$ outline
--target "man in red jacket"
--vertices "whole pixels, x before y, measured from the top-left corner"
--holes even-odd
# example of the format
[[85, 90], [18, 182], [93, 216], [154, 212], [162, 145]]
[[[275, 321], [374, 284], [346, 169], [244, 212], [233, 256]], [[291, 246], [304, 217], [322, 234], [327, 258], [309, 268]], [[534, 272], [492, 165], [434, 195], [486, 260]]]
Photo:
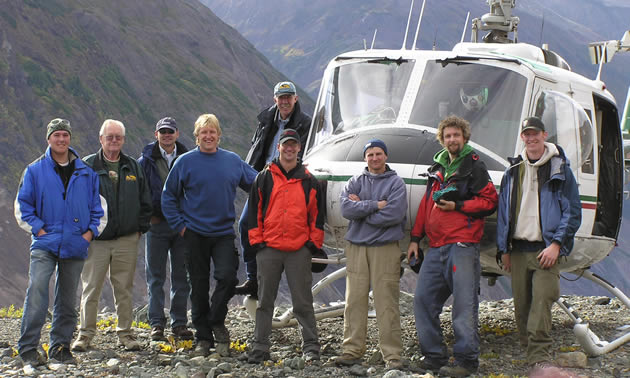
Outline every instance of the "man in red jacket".
[[256, 259], [258, 270], [258, 307], [256, 311], [256, 318], [253, 349], [248, 356], [248, 363], [259, 363], [270, 359], [270, 338], [274, 305], [282, 273], [284, 269], [291, 294], [294, 314], [301, 326], [303, 342], [302, 348], [305, 361], [320, 360], [320, 347], [313, 306], [311, 262], [312, 254], [322, 248], [324, 233], [323, 229], [325, 204], [317, 181], [298, 160], [298, 155], [301, 149], [299, 133], [292, 129], [285, 129], [280, 136], [278, 145], [279, 157], [275, 159], [259, 173], [250, 191], [248, 214], [249, 238], [251, 245], [257, 250]]
[[[484, 218], [494, 212], [498, 202], [497, 193], [484, 164], [468, 144], [470, 137], [470, 127], [468, 121], [455, 116], [450, 116], [440, 122], [438, 127], [437, 138], [443, 147], [434, 157], [434, 163], [428, 170], [428, 181], [426, 193], [421, 202], [411, 234], [411, 240], [408, 250], [408, 257], [419, 257], [419, 242], [426, 235], [429, 240], [429, 248], [421, 268], [414, 297], [415, 323], [422, 353], [425, 357], [421, 364], [424, 369], [436, 371], [445, 376], [468, 376], [478, 371], [479, 344], [478, 323], [478, 302], [480, 270], [479, 243], [483, 234]], [[439, 316], [445, 301], [453, 294], [452, 316], [455, 341], [453, 348], [455, 365], [445, 366], [448, 360], [447, 350], [442, 335]]]

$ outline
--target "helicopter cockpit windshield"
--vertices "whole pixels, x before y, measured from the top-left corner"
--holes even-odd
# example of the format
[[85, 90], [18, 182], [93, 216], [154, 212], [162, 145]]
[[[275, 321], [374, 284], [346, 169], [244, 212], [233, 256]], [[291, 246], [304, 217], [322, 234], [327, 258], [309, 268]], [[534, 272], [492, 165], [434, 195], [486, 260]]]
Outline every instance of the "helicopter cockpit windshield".
[[486, 148], [502, 158], [513, 155], [518, 137], [520, 120], [527, 81], [525, 77], [513, 71], [494, 66], [458, 61], [428, 61], [410, 118], [409, 123], [435, 128], [442, 119], [451, 114], [457, 115], [469, 121], [471, 125], [471, 141]]
[[398, 59], [372, 59], [368, 60], [349, 62], [326, 72], [321, 93], [326, 98], [320, 99], [320, 104], [315, 114], [315, 135], [311, 139], [311, 144], [317, 144], [331, 136], [353, 129], [366, 126], [380, 124], [391, 124], [396, 121], [414, 63], [412, 60]]

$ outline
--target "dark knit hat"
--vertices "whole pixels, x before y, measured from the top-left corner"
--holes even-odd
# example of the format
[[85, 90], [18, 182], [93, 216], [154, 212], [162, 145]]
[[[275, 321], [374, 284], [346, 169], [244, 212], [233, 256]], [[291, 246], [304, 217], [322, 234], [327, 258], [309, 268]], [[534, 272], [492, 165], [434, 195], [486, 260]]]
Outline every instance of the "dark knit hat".
[[66, 131], [71, 135], [72, 133], [70, 123], [68, 120], [59, 118], [54, 118], [56, 119], [51, 120], [47, 126], [47, 133], [46, 138], [49, 139], [50, 135], [56, 131], [64, 130]]
[[545, 132], [545, 128], [543, 123], [540, 118], [536, 117], [528, 117], [530, 118], [526, 118], [522, 123], [522, 126], [521, 133], [527, 130], [532, 129]]
[[367, 142], [363, 149], [363, 155], [365, 158], [365, 154], [368, 148], [378, 147], [380, 148], [384, 151], [385, 155], [388, 155], [387, 147], [383, 141], [379, 139], [372, 139]]

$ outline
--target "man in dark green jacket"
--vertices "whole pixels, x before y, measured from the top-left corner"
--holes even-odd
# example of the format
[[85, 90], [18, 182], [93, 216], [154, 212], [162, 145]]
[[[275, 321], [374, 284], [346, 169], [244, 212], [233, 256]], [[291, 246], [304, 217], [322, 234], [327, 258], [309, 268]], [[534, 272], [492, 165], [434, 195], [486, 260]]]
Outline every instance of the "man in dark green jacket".
[[96, 331], [96, 322], [99, 300], [105, 277], [108, 272], [113, 289], [118, 319], [117, 332], [120, 345], [127, 350], [137, 350], [141, 348], [131, 330], [132, 318], [132, 287], [138, 252], [138, 242], [141, 234], [149, 230], [152, 211], [150, 191], [142, 169], [135, 159], [129, 157], [121, 152], [125, 137], [125, 128], [121, 121], [107, 119], [100, 129], [99, 138], [102, 148], [96, 153], [88, 156], [84, 159], [87, 165], [91, 166], [99, 176], [100, 194], [107, 201], [108, 223], [105, 229], [90, 246], [81, 277], [83, 286], [81, 301], [80, 324], [79, 336], [72, 345], [72, 350], [83, 351], [88, 349]]

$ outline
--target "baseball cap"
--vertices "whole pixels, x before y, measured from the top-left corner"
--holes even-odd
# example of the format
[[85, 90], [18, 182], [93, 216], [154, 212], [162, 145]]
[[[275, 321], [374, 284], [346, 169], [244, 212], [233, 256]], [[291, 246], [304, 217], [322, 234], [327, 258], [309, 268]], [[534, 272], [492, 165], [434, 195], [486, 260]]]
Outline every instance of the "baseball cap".
[[279, 144], [282, 144], [289, 140], [294, 140], [300, 143], [300, 137], [296, 130], [288, 128], [289, 129], [284, 129], [281, 134], [279, 140]]
[[545, 131], [545, 128], [543, 122], [537, 117], [530, 117], [525, 119], [522, 123], [521, 133], [527, 130], [531, 129], [539, 131]]
[[156, 125], [156, 129], [155, 130], [157, 131], [161, 129], [166, 128], [170, 129], [177, 132], [177, 128], [175, 119], [171, 117], [166, 117], [159, 120]]
[[274, 91], [274, 96], [278, 96], [286, 94], [290, 94], [295, 95], [296, 93], [296, 89], [295, 85], [291, 82], [287, 81], [283, 82], [280, 82], [275, 86]]

